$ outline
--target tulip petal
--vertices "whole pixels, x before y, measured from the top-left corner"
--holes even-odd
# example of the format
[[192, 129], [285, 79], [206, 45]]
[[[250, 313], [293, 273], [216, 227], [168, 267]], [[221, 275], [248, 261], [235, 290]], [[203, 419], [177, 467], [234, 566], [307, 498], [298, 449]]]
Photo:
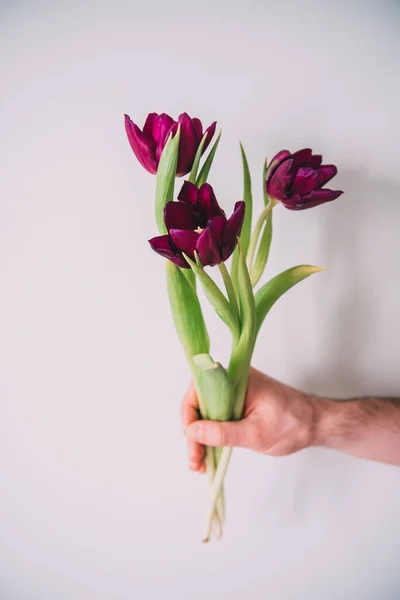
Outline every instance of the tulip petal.
[[153, 128], [154, 120], [158, 117], [158, 113], [153, 112], [155, 113], [150, 113], [147, 117], [143, 128], [143, 132], [147, 137], [152, 138], [153, 138]]
[[319, 172], [312, 168], [308, 167], [299, 167], [294, 177], [293, 181], [291, 185], [291, 194], [301, 195], [306, 194], [319, 187], [320, 187], [320, 177]]
[[189, 230], [171, 229], [170, 234], [172, 241], [179, 251], [183, 252], [189, 256], [193, 261], [195, 256], [194, 253], [199, 238], [199, 234], [197, 232]]
[[184, 181], [183, 185], [180, 191], [178, 196], [178, 200], [189, 205], [193, 207], [197, 207], [197, 203], [199, 192], [198, 187], [193, 183], [188, 181]]
[[156, 117], [153, 121], [152, 134], [153, 138], [156, 143], [156, 159], [158, 163], [161, 156], [162, 151], [167, 140], [171, 129], [176, 122], [168, 115], [163, 113]]
[[204, 153], [211, 141], [215, 133], [216, 127], [217, 122], [215, 121], [204, 131], [207, 135], [203, 148], [203, 153]]
[[286, 160], [291, 157], [291, 153], [287, 150], [280, 150], [282, 151], [278, 152], [270, 162], [266, 171], [266, 181], [268, 181], [279, 166]]
[[[193, 119], [189, 116], [189, 114], [185, 112], [179, 115], [178, 118], [177, 122], [181, 124], [181, 125], [186, 122], [186, 123], [190, 124], [191, 127]], [[198, 119], [197, 120], [198, 122]]]
[[240, 202], [236, 202], [234, 211], [226, 223], [225, 229], [223, 234], [222, 257], [223, 261], [227, 260], [234, 250], [236, 246], [238, 237], [241, 231], [245, 214], [245, 202], [241, 201]]
[[197, 138], [197, 141], [199, 144], [203, 136], [203, 127], [201, 121], [197, 118], [193, 118], [192, 120], [192, 124]]
[[312, 161], [312, 151], [310, 148], [307, 148], [296, 151], [292, 156], [293, 162], [293, 169], [296, 169], [301, 166], [308, 166], [310, 162], [311, 159]]
[[209, 220], [207, 226], [210, 230], [214, 241], [219, 248], [222, 248], [223, 243], [223, 239], [225, 228], [227, 224], [227, 219], [221, 216], [217, 216]]
[[304, 196], [293, 196], [290, 198], [283, 201], [282, 202], [286, 208], [293, 210], [302, 210], [314, 207], [327, 202], [332, 201], [339, 197], [344, 191], [335, 191], [327, 189], [317, 189]]
[[192, 123], [192, 120], [187, 113], [184, 113], [179, 116], [178, 121], [180, 124], [180, 142], [178, 162], [177, 171], [177, 175], [180, 176], [187, 174], [191, 170], [197, 149], [198, 145], [195, 129]]
[[321, 187], [324, 185], [334, 177], [337, 173], [337, 167], [334, 165], [322, 165], [318, 168], [319, 180], [319, 186], [317, 187]]
[[180, 202], [171, 201], [166, 203], [164, 210], [164, 220], [167, 230], [174, 229], [180, 229], [193, 230], [197, 228], [198, 224], [198, 218], [191, 205]]
[[287, 192], [292, 180], [292, 176], [291, 172], [293, 160], [289, 159], [282, 163], [275, 171], [272, 176], [267, 183], [267, 192], [269, 196], [278, 200], [284, 200], [287, 196]]
[[[320, 202], [324, 202], [333, 200], [339, 197], [344, 192], [336, 190], [325, 189], [320, 189], [312, 191], [309, 195], [309, 199], [314, 202], [316, 201]], [[307, 196], [303, 196], [302, 201], [306, 200]]]
[[312, 168], [316, 169], [321, 166], [322, 160], [322, 155], [312, 155], [310, 159], [309, 158], [308, 166]]
[[125, 127], [129, 142], [133, 151], [140, 163], [146, 170], [152, 174], [156, 174], [158, 163], [155, 156], [155, 147], [154, 142], [139, 129], [136, 124], [132, 122], [128, 115], [125, 115]]
[[198, 192], [197, 210], [201, 217], [201, 221], [199, 224], [200, 227], [204, 228], [209, 220], [217, 216], [225, 217], [225, 213], [219, 205], [215, 196], [215, 194], [211, 185], [206, 183], [201, 186]]
[[184, 268], [189, 268], [189, 266], [181, 254], [177, 250], [173, 245], [168, 235], [164, 235], [162, 236], [158, 236], [148, 240], [150, 245], [152, 249], [163, 257], [168, 259], [178, 266]]
[[199, 235], [196, 247], [201, 262], [203, 266], [213, 266], [221, 262], [221, 256], [218, 248], [214, 240], [210, 229], [206, 227], [203, 232]]
[[162, 113], [154, 118], [152, 124], [152, 137], [157, 143], [161, 143], [165, 142], [170, 129], [175, 122], [170, 116], [165, 113]]

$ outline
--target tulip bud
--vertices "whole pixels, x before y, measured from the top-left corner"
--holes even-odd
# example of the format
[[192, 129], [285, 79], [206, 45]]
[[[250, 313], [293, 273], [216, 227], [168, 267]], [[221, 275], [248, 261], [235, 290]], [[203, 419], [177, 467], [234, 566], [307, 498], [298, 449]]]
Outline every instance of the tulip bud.
[[337, 169], [335, 165], [322, 165], [322, 155], [313, 155], [311, 149], [303, 149], [292, 154], [286, 150], [280, 151], [271, 161], [266, 171], [266, 188], [269, 198], [280, 201], [286, 207], [292, 210], [301, 210], [313, 207], [338, 198], [343, 192], [323, 188], [323, 186], [337, 174]]

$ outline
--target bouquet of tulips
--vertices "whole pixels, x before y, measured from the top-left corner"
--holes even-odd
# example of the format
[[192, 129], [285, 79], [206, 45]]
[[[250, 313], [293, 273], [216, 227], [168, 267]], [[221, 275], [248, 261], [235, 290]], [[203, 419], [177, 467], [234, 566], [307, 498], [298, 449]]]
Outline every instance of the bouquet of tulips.
[[[292, 154], [286, 150], [280, 151], [269, 163], [265, 160], [263, 172], [263, 188], [264, 208], [252, 228], [252, 195], [250, 174], [245, 152], [241, 145], [243, 172], [243, 194], [228, 219], [218, 202], [208, 179], [221, 136], [220, 131], [205, 160], [203, 156], [215, 135], [216, 121], [204, 131], [200, 120], [183, 113], [176, 122], [166, 114], [150, 113], [142, 130], [125, 114], [125, 127], [132, 150], [144, 168], [156, 176], [155, 201], [155, 217], [159, 235], [149, 240], [151, 248], [166, 259], [167, 289], [175, 326], [191, 369], [196, 390], [201, 418], [219, 421], [239, 420], [243, 413], [251, 361], [258, 333], [268, 312], [276, 301], [291, 287], [322, 268], [308, 265], [295, 266], [277, 275], [253, 293], [266, 267], [272, 236], [272, 211], [279, 203], [291, 210], [300, 210], [316, 206], [336, 198], [343, 193], [322, 187], [338, 173], [335, 165], [322, 165], [322, 156], [313, 154], [311, 149], [303, 149]], [[206, 452], [206, 468], [211, 484], [211, 495], [203, 541], [208, 541], [212, 533], [218, 538], [222, 534], [225, 510], [223, 483], [233, 449], [207, 447]], [[207, 299], [230, 330], [232, 345], [230, 360], [226, 368], [210, 356], [210, 341], [195, 285], [201, 285]], [[221, 290], [211, 275], [214, 266], [220, 270], [225, 289]], [[175, 196], [175, 178], [188, 176]], [[225, 264], [231, 257], [230, 268]]]

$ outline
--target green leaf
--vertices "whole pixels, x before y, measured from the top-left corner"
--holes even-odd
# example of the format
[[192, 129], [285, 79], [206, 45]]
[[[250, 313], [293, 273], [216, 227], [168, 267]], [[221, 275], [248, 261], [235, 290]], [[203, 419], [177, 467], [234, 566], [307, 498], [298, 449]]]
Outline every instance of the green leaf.
[[[251, 179], [246, 155], [242, 144], [240, 143], [243, 167], [243, 199], [246, 205], [245, 212], [245, 216], [240, 238], [245, 256], [246, 258], [249, 247], [251, 235], [252, 215], [252, 202]], [[238, 270], [239, 250], [237, 247], [232, 255], [231, 270], [231, 278], [236, 289], [238, 285]]]
[[207, 138], [208, 133], [205, 133], [198, 147], [193, 164], [188, 180], [190, 182], [195, 184], [198, 170], [203, 150], [204, 144]]
[[201, 187], [207, 180], [214, 158], [221, 137], [222, 131], [220, 130], [218, 135], [205, 161], [198, 177], [197, 176], [196, 185], [197, 187]]
[[193, 261], [185, 254], [182, 254], [190, 265], [201, 285], [207, 298], [220, 318], [224, 321], [229, 328], [234, 339], [238, 339], [239, 335], [239, 325], [238, 320], [232, 309], [228, 300], [214, 281], [204, 270], [202, 266], [200, 266]]
[[255, 296], [256, 310], [256, 333], [257, 335], [267, 314], [276, 301], [288, 290], [295, 285], [312, 274], [323, 270], [327, 267], [322, 267], [307, 265], [301, 265], [289, 269], [281, 273], [262, 286], [257, 292]]
[[243, 248], [241, 243], [239, 240], [238, 247], [238, 288], [240, 308], [241, 318], [241, 339], [246, 337], [246, 344], [254, 337], [255, 329], [255, 313], [256, 309], [255, 304], [255, 299], [248, 269]]
[[234, 393], [234, 389], [226, 371], [220, 363], [215, 363], [209, 354], [199, 354], [193, 357], [194, 369], [194, 381], [198, 397], [201, 397], [201, 403], [205, 408], [205, 413], [202, 417], [217, 421], [230, 421], [233, 415]]
[[239, 309], [236, 292], [231, 278], [224, 262], [221, 262], [218, 266], [220, 272], [224, 283], [230, 305], [237, 319], [239, 319]]
[[169, 299], [175, 327], [190, 364], [193, 369], [192, 357], [198, 354], [209, 353], [210, 343], [202, 311], [196, 291], [194, 287], [187, 279], [181, 269], [169, 261], [166, 261], [167, 279], [167, 286]]
[[262, 182], [263, 186], [263, 194], [264, 204], [267, 205], [268, 205], [269, 201], [269, 198], [266, 191], [266, 177], [268, 166], [268, 159], [266, 158], [264, 163], [263, 172], [263, 178]]
[[194, 273], [191, 269], [182, 269], [182, 272], [186, 278], [194, 287], [196, 290], [196, 277]]
[[240, 143], [243, 167], [243, 199], [246, 205], [244, 221], [240, 237], [245, 258], [246, 257], [250, 241], [252, 218], [252, 202], [251, 179], [246, 155], [242, 144]]
[[233, 284], [235, 290], [238, 290], [238, 258], [239, 258], [238, 254], [239, 250], [237, 245], [232, 255], [231, 268], [230, 273]]
[[[238, 248], [238, 285], [237, 289], [239, 298], [241, 321], [241, 328], [240, 337], [238, 343], [234, 346], [228, 370], [229, 375], [235, 386], [238, 383], [243, 373], [248, 371], [254, 346], [255, 336], [255, 325], [256, 319], [255, 300], [248, 270], [243, 250], [239, 241]], [[242, 412], [244, 399], [241, 399], [239, 403], [235, 405], [234, 417], [239, 419]]]
[[265, 223], [259, 246], [256, 257], [251, 273], [251, 280], [253, 287], [257, 284], [261, 277], [264, 271], [269, 255], [270, 247], [272, 239], [272, 210], [268, 215]]
[[164, 222], [164, 207], [166, 203], [173, 200], [175, 179], [176, 175], [179, 145], [180, 133], [179, 126], [177, 132], [173, 138], [171, 134], [162, 152], [157, 170], [155, 200], [155, 214], [157, 226], [160, 234], [166, 234], [166, 229]]

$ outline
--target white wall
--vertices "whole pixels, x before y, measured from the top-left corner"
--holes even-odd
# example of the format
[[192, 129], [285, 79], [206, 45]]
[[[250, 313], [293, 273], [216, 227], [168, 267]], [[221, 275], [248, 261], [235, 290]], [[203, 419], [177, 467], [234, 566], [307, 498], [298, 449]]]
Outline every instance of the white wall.
[[[392, 600], [400, 597], [400, 471], [317, 449], [279, 460], [236, 450], [227, 483], [228, 519], [224, 541], [206, 546], [199, 544], [207, 492], [205, 479], [189, 473], [177, 407], [190, 376], [172, 326], [164, 287], [164, 262], [149, 250], [146, 239], [155, 234], [152, 199], [154, 179], [140, 168], [128, 146], [123, 127], [122, 112], [141, 122], [149, 111], [188, 112], [207, 122], [217, 118], [224, 135], [211, 180], [228, 211], [241, 196], [239, 137], [247, 149], [261, 208], [260, 172], [263, 159], [284, 147], [294, 150], [309, 144], [341, 169], [335, 185], [347, 193], [335, 203], [297, 214], [277, 208], [269, 276], [297, 263], [329, 264], [332, 268], [293, 289], [271, 312], [255, 356], [254, 365], [287, 382], [313, 392], [340, 397], [363, 394], [400, 395], [400, 272], [400, 152], [399, 4], [393, 1], [333, 2], [206, 1], [21, 2], [0, 2], [0, 204], [0, 366], [0, 600], [100, 600], [155, 599]], [[229, 336], [207, 308], [215, 338], [214, 356], [225, 357]]]

